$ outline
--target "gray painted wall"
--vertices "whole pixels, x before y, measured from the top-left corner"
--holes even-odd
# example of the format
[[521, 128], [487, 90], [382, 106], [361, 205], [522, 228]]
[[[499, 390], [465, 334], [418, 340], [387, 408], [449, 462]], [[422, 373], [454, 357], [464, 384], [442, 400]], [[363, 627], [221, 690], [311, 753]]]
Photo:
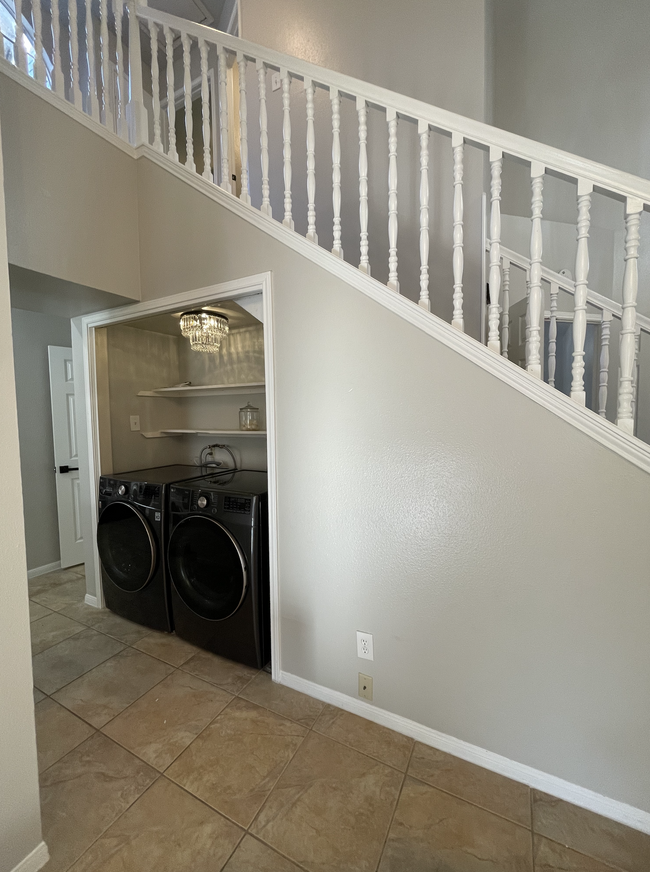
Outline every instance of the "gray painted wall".
[[53, 472], [54, 458], [47, 345], [71, 347], [70, 319], [17, 309], [11, 309], [22, 480], [23, 486], [23, 503], [28, 570], [59, 561], [59, 547], [55, 479]]
[[494, 9], [494, 122], [497, 126], [644, 177], [650, 177], [650, 62], [647, 49], [647, 36], [650, 29], [650, 7], [645, 0], [626, 0], [622, 3], [606, 0], [492, 0]]
[[[376, 705], [494, 752], [650, 812], [650, 766], [647, 753], [647, 725], [650, 714], [650, 589], [648, 585], [650, 502], [647, 475], [517, 392], [145, 160], [139, 163], [140, 226], [143, 298], [148, 299], [272, 269], [274, 293], [282, 669], [355, 697], [358, 670], [354, 632], [361, 627], [375, 635], [374, 688]], [[337, 319], [323, 319], [323, 312], [339, 312]]]
[[[0, 567], [0, 662], [4, 665], [0, 670], [0, 796], [0, 869], [9, 872], [37, 847], [42, 840], [40, 814], [33, 702], [25, 537], [22, 519], [22, 494], [14, 367], [12, 348], [10, 296], [6, 239], [4, 184], [2, 157], [0, 152], [0, 458], [0, 488], [5, 497], [0, 503], [0, 552], [2, 556]], [[9, 126], [3, 116], [3, 126]]]
[[6, 197], [8, 216], [8, 241], [10, 262], [17, 266], [132, 299], [139, 299], [139, 268], [137, 222], [136, 168], [132, 158], [81, 124], [70, 120], [65, 114], [5, 76], [0, 74], [0, 114], [11, 122], [5, 125]]

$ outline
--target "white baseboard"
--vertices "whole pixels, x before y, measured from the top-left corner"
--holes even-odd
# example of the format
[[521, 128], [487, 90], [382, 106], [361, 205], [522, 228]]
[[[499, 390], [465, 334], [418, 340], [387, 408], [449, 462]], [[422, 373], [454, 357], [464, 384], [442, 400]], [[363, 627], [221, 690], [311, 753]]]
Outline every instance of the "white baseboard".
[[86, 604], [93, 607], [98, 608], [100, 607], [98, 603], [97, 597], [93, 595], [86, 593], [84, 600]]
[[30, 579], [41, 576], [48, 573], [61, 569], [61, 564], [60, 560], [58, 561], [28, 570], [27, 576], [29, 580]]
[[17, 865], [13, 868], [12, 872], [37, 872], [44, 867], [49, 860], [49, 854], [47, 846], [43, 840], [39, 845]]
[[345, 710], [415, 739], [425, 744], [534, 788], [645, 833], [650, 834], [650, 813], [602, 795], [559, 778], [440, 732], [398, 715], [376, 707], [370, 703], [322, 686], [287, 672], [279, 672], [279, 683]]

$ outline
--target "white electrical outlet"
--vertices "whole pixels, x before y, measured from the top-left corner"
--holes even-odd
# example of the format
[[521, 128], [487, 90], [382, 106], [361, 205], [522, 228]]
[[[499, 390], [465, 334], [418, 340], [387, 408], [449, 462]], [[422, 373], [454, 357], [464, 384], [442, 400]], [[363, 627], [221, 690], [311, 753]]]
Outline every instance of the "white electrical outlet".
[[373, 645], [373, 638], [372, 634], [357, 631], [357, 653], [359, 658], [374, 660]]
[[140, 431], [140, 420], [139, 416], [130, 416], [130, 427], [131, 431]]
[[362, 673], [358, 673], [358, 693], [359, 697], [372, 701], [373, 697], [373, 678]]
[[280, 89], [282, 85], [281, 81], [280, 72], [273, 72], [271, 76], [271, 90], [276, 91]]

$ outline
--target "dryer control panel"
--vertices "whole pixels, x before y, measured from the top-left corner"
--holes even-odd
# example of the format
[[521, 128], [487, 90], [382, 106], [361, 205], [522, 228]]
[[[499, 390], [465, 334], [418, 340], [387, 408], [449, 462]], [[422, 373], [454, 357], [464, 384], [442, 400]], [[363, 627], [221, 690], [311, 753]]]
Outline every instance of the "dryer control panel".
[[206, 514], [210, 515], [233, 514], [241, 516], [251, 516], [253, 509], [254, 498], [249, 495], [241, 495], [229, 493], [225, 494], [212, 492], [211, 490], [170, 487], [170, 507], [172, 512]]

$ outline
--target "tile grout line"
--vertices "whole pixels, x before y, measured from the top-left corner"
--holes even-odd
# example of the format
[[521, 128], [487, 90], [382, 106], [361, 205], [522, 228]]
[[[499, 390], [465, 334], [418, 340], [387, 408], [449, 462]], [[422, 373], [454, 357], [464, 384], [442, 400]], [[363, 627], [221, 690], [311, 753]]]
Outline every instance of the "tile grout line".
[[383, 858], [388, 840], [393, 824], [395, 816], [401, 797], [408, 773], [412, 758], [415, 746], [415, 742], [414, 740], [411, 750], [405, 771], [404, 771], [402, 780], [395, 805], [393, 809], [379, 856], [375, 869], [378, 870]]
[[75, 864], [79, 862], [86, 853], [91, 850], [98, 841], [107, 833], [109, 829], [121, 819], [132, 806], [148, 793], [151, 788], [155, 785], [162, 775], [156, 771], [156, 777], [146, 789], [137, 797], [99, 834], [86, 849], [67, 866], [59, 872], [68, 872]]
[[535, 872], [536, 863], [535, 856], [535, 840], [534, 819], [533, 812], [534, 814], [533, 789], [529, 785], [529, 800], [530, 820], [531, 828], [530, 826], [531, 838], [531, 862], [532, 872]]

